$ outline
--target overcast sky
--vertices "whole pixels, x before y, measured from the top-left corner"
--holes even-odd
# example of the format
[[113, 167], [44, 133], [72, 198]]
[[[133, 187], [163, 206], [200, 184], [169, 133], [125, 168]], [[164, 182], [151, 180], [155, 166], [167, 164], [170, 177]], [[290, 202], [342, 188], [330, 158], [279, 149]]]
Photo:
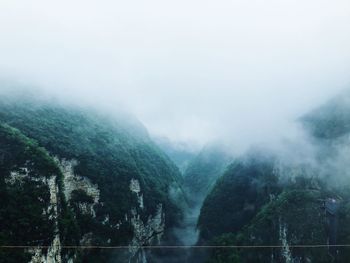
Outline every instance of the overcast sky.
[[167, 136], [175, 140], [189, 140], [201, 143], [218, 136], [228, 136], [239, 142], [253, 142], [282, 135], [289, 131], [291, 121], [341, 90], [350, 86], [350, 1], [346, 0], [210, 0], [123, 0], [99, 1], [79, 0], [62, 1], [34, 0], [0, 0], [0, 77], [42, 86], [53, 92], [79, 100], [84, 100], [100, 105], [121, 105], [138, 117], [152, 133]]

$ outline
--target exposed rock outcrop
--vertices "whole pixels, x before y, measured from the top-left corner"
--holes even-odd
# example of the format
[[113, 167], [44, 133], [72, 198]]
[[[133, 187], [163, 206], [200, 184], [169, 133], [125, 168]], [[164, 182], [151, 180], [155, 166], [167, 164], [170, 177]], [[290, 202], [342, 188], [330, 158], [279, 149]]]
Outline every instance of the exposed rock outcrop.
[[[146, 222], [142, 221], [140, 214], [138, 214], [136, 209], [132, 209], [131, 212], [132, 216], [130, 220], [131, 224], [133, 227], [134, 234], [133, 238], [129, 247], [130, 258], [130, 262], [143, 263], [147, 262], [146, 254], [142, 246], [148, 246], [152, 245], [159, 244], [165, 229], [165, 213], [164, 215], [162, 204], [159, 204], [154, 215], [149, 216]], [[135, 193], [139, 199], [140, 208], [143, 208], [143, 202], [141, 207], [140, 199], [141, 195], [140, 194], [141, 189], [138, 180], [132, 179], [130, 185], [130, 190]]]
[[59, 210], [58, 211], [59, 203], [59, 188], [57, 182], [57, 176], [52, 176], [49, 178], [40, 178], [48, 185], [50, 194], [50, 204], [47, 210], [50, 219], [54, 221], [54, 229], [55, 235], [53, 240], [49, 248], [45, 251], [40, 247], [30, 250], [33, 255], [30, 263], [62, 263], [62, 257], [61, 252], [62, 254], [60, 235], [58, 226], [58, 222]]
[[100, 191], [97, 185], [92, 183], [88, 178], [81, 176], [76, 175], [74, 172], [74, 168], [77, 164], [77, 160], [60, 160], [56, 157], [56, 161], [59, 165], [64, 176], [63, 180], [64, 184], [64, 193], [65, 197], [68, 202], [71, 200], [73, 191], [82, 190], [87, 196], [92, 197], [93, 203], [79, 202], [78, 206], [83, 214], [89, 214], [94, 217], [96, 216], [95, 206], [99, 203], [100, 195]]

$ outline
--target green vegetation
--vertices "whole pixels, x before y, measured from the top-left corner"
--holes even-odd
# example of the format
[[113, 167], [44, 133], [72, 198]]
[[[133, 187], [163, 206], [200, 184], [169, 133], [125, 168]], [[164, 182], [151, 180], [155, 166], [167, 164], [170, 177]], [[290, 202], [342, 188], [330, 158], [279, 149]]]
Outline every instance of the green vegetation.
[[[320, 180], [316, 178], [308, 176], [304, 169], [297, 169], [302, 174], [296, 174], [292, 177], [285, 178], [286, 173], [290, 176], [288, 168], [280, 168], [279, 172], [273, 169], [275, 163], [268, 159], [249, 159], [236, 161], [219, 181], [204, 203], [199, 220], [199, 225], [201, 232], [201, 243], [212, 244], [220, 246], [230, 245], [251, 246], [281, 246], [285, 244], [289, 246], [304, 244], [309, 245], [327, 244], [328, 236], [325, 211], [322, 207], [322, 200], [329, 198], [336, 198], [340, 202], [338, 244], [344, 244], [349, 241], [349, 236], [348, 226], [350, 222], [349, 209], [350, 196], [348, 185], [341, 188], [329, 187]], [[209, 260], [210, 263], [227, 262], [265, 262], [269, 261], [276, 262], [285, 262], [288, 253], [282, 248], [256, 248], [248, 249], [222, 248], [213, 250]], [[303, 262], [330, 262], [331, 258], [328, 254], [328, 248], [291, 248], [289, 256], [293, 258], [297, 258]], [[345, 248], [339, 248], [338, 262], [346, 262], [350, 252]]]
[[[282, 239], [285, 238], [290, 246], [303, 244], [308, 245], [327, 244], [327, 230], [325, 226], [326, 217], [319, 201], [333, 195], [330, 192], [317, 190], [305, 189], [303, 190], [286, 190], [274, 200], [265, 205], [251, 221], [237, 233], [224, 234], [214, 239], [212, 244], [221, 245], [268, 246], [283, 245]], [[269, 261], [273, 258], [275, 262], [284, 262], [285, 258], [282, 252], [282, 248], [277, 248], [261, 249], [257, 248], [251, 249], [226, 249], [216, 249], [213, 253], [210, 262], [233, 262], [251, 262], [257, 260], [260, 262], [265, 262]], [[327, 248], [296, 248], [290, 247], [290, 252], [293, 258], [298, 258], [303, 262], [308, 260], [312, 262], [331, 262], [331, 258], [328, 254]], [[343, 230], [347, 232], [350, 217], [343, 212], [339, 217], [339, 229]], [[346, 249], [340, 249], [338, 262], [347, 262], [348, 255]], [[339, 245], [345, 243], [350, 236], [340, 234], [338, 240]], [[285, 237], [282, 235], [285, 230]]]
[[192, 205], [196, 205], [199, 201], [200, 204], [205, 197], [209, 193], [216, 181], [224, 172], [227, 167], [232, 161], [232, 156], [226, 151], [224, 146], [220, 145], [212, 144], [214, 145], [208, 145], [202, 149], [200, 153], [190, 162], [184, 174], [184, 186], [188, 193]]
[[336, 261], [331, 258], [327, 247], [305, 248], [297, 248], [292, 245], [312, 245], [327, 244], [329, 237], [329, 229], [330, 225], [322, 202], [328, 198], [335, 198], [339, 204], [337, 219], [338, 232], [334, 229], [338, 244], [346, 244], [350, 242], [349, 226], [350, 222], [350, 187], [347, 169], [349, 161], [346, 155], [348, 151], [350, 127], [350, 105], [349, 94], [342, 94], [345, 96], [338, 97], [302, 118], [303, 125], [310, 133], [315, 153], [313, 161], [302, 164], [287, 164], [284, 158], [283, 167], [278, 156], [272, 159], [266, 158], [265, 153], [255, 158], [247, 156], [231, 165], [227, 172], [222, 176], [204, 202], [198, 224], [200, 229], [201, 243], [218, 245], [269, 246], [279, 245], [283, 247], [265, 248], [223, 248], [212, 251], [208, 263], [228, 262], [349, 262], [350, 252], [347, 247], [337, 247]]
[[[10, 199], [13, 201], [2, 203], [0, 220], [5, 220], [9, 225], [9, 229], [19, 223], [11, 219], [24, 220], [23, 224], [28, 225], [27, 221], [36, 226], [33, 230], [39, 232], [27, 234], [23, 242], [35, 242], [32, 240], [52, 240], [52, 224], [40, 222], [46, 218], [41, 216], [43, 202], [49, 202], [47, 185], [39, 188], [40, 183], [36, 182], [31, 186], [26, 182], [24, 192], [16, 187], [8, 194], [9, 186], [4, 183], [4, 178], [9, 172], [18, 170], [25, 165], [34, 176], [48, 177], [53, 174], [58, 175], [57, 182], [60, 188], [60, 213], [59, 227], [62, 243], [66, 245], [75, 245], [87, 233], [93, 238], [89, 241], [95, 245], [125, 245], [129, 243], [133, 234], [130, 224], [122, 224], [119, 228], [113, 227], [130, 214], [131, 209], [136, 208], [144, 222], [155, 212], [158, 204], [163, 204], [167, 229], [177, 224], [182, 216], [181, 206], [185, 202], [182, 196], [181, 182], [182, 178], [176, 166], [152, 143], [147, 134], [136, 125], [85, 109], [38, 102], [33, 99], [21, 101], [0, 101], [1, 141], [0, 151], [1, 187], [2, 200]], [[74, 168], [74, 173], [90, 179], [100, 189], [100, 203], [94, 206], [96, 217], [81, 213], [78, 207], [78, 203], [92, 203], [91, 198], [82, 191], [73, 191], [69, 205], [64, 199], [64, 185], [61, 172], [51, 155], [59, 159], [76, 160], [77, 164]], [[129, 187], [131, 179], [139, 180], [146, 209], [140, 210], [136, 195], [130, 191]], [[109, 254], [95, 251], [84, 255], [84, 262], [108, 261]], [[11, 244], [18, 241], [21, 235], [13, 235], [14, 241], [8, 236], [11, 232], [1, 227], [0, 244]], [[177, 193], [176, 200], [169, 196], [170, 190]], [[109, 218], [109, 224], [102, 224], [107, 214]], [[31, 218], [24, 213], [27, 208], [30, 212]], [[14, 215], [10, 217], [8, 211], [13, 211]], [[14, 205], [20, 201], [24, 204]], [[22, 205], [24, 210], [18, 210]]]
[[200, 230], [200, 239], [206, 240], [210, 240], [221, 233], [236, 232], [258, 212], [262, 205], [269, 201], [272, 195], [278, 194], [280, 190], [278, 183], [278, 178], [273, 171], [273, 161], [269, 160], [265, 162], [256, 157], [246, 160], [237, 160], [230, 166], [226, 172], [217, 182], [214, 188], [204, 201], [198, 222], [198, 226]]
[[319, 108], [304, 116], [301, 120], [305, 127], [310, 131], [312, 135], [319, 139], [335, 139], [350, 132], [350, 114], [349, 116], [350, 108], [350, 95], [348, 91], [340, 95]]
[[[59, 169], [54, 161], [43, 148], [38, 147], [36, 141], [30, 139], [17, 130], [7, 125], [0, 124], [0, 197], [1, 201], [0, 206], [0, 245], [50, 245], [54, 236], [54, 221], [51, 217], [53, 212], [48, 210], [50, 203], [50, 195], [48, 187], [43, 178], [47, 179], [52, 176], [62, 176]], [[28, 262], [29, 254], [19, 250], [0, 250], [0, 262]], [[69, 222], [70, 229], [62, 232], [63, 239], [74, 240], [74, 234], [76, 231]], [[66, 211], [62, 211], [58, 220], [64, 230], [66, 226], [63, 221], [66, 216]], [[64, 206], [65, 199], [61, 199], [60, 203]], [[70, 232], [71, 238], [64, 234]]]
[[[281, 245], [281, 228], [286, 227], [288, 234], [288, 241], [290, 245], [303, 243], [308, 244], [316, 241], [326, 240], [320, 199], [326, 198], [328, 192], [312, 189], [312, 180], [305, 179], [301, 184], [301, 179], [295, 180], [292, 185], [280, 184], [279, 179], [280, 175], [273, 170], [273, 161], [259, 160], [255, 158], [237, 162], [231, 166], [229, 170], [218, 182], [214, 190], [208, 197], [203, 207], [199, 223], [201, 228], [201, 234], [202, 240], [218, 245]], [[282, 262], [280, 249], [257, 249], [253, 250], [243, 249], [229, 249], [225, 248], [213, 251], [211, 262], [251, 262], [255, 260], [262, 262], [270, 261], [272, 255], [277, 262]], [[293, 255], [308, 257], [311, 255], [305, 255], [300, 251], [293, 251]], [[232, 194], [234, 199], [228, 199]], [[215, 213], [221, 215], [215, 217]], [[212, 218], [212, 222], [207, 220]]]

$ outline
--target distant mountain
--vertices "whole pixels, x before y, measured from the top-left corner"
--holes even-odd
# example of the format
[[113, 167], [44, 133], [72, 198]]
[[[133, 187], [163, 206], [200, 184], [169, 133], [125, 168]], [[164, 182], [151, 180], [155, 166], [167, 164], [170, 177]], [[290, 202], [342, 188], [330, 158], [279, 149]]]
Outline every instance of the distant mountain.
[[280, 191], [278, 184], [278, 178], [274, 171], [274, 161], [272, 157], [267, 158], [259, 154], [254, 154], [243, 159], [237, 160], [229, 167], [223, 176], [219, 178], [214, 188], [207, 197], [204, 202], [198, 222], [198, 226], [200, 230], [200, 240], [209, 240], [220, 234], [228, 232], [235, 232], [243, 227], [248, 221], [252, 219], [262, 206], [269, 201], [272, 195], [277, 195]]
[[[207, 145], [198, 153], [196, 157], [192, 159], [184, 173], [184, 188], [189, 205], [188, 208], [184, 212], [184, 219], [176, 232], [177, 235], [184, 245], [194, 245], [197, 241], [198, 236], [197, 225], [197, 221], [202, 204], [207, 194], [208, 194], [218, 178], [223, 174], [226, 169], [228, 164], [232, 161], [232, 155], [225, 145], [215, 142], [217, 143], [211, 143]], [[188, 251], [187, 258], [190, 258], [191, 251]], [[197, 262], [198, 258], [196, 258]]]
[[[235, 249], [219, 248], [212, 251], [207, 255], [209, 263], [229, 262], [349, 262], [350, 254], [346, 248], [340, 247], [327, 247], [327, 244], [347, 244], [350, 240], [350, 233], [347, 227], [350, 223], [350, 177], [348, 171], [350, 143], [349, 137], [350, 133], [350, 97], [343, 94], [321, 107], [306, 115], [301, 120], [305, 128], [310, 134], [310, 143], [314, 148], [314, 154], [309, 161], [297, 163], [286, 160], [285, 156], [279, 156], [278, 152], [270, 153], [261, 149], [257, 152], [253, 151], [246, 155], [235, 160], [226, 172], [217, 182], [204, 202], [198, 222], [200, 233], [199, 243], [222, 246], [229, 245], [254, 246], [267, 246], [263, 248], [249, 248]], [[320, 245], [325, 247], [297, 247], [301, 245]]]
[[[62, 105], [52, 101], [48, 102], [29, 97], [4, 97], [0, 98], [0, 184], [2, 201], [0, 205], [0, 245], [49, 246], [49, 249], [34, 248], [26, 250], [24, 254], [13, 250], [0, 250], [0, 262], [54, 262], [80, 262], [106, 262], [111, 259], [115, 262], [143, 262], [149, 252], [142, 249], [144, 245], [158, 244], [171, 237], [171, 228], [177, 225], [182, 216], [182, 207], [185, 203], [181, 186], [182, 177], [174, 163], [152, 142], [143, 126], [137, 121], [128, 121], [84, 108]], [[87, 245], [109, 246], [130, 245], [128, 249], [118, 251], [110, 250], [63, 250], [62, 245], [68, 246]]]
[[210, 143], [203, 148], [197, 155], [197, 156], [190, 161], [184, 173], [184, 187], [188, 193], [189, 198], [192, 199], [192, 203], [199, 203], [201, 204], [205, 197], [210, 191], [214, 185], [217, 179], [223, 174], [227, 167], [233, 160], [232, 154], [228, 148], [224, 145], [219, 143]]
[[166, 137], [152, 136], [153, 141], [157, 144], [159, 148], [165, 152], [169, 157], [178, 167], [183, 174], [186, 169], [191, 161], [196, 155], [198, 151], [196, 147], [192, 147], [189, 145], [183, 142], [174, 142], [169, 139]]
[[350, 91], [347, 91], [334, 98], [328, 102], [302, 117], [301, 120], [307, 130], [315, 137], [319, 139], [328, 139], [332, 140], [347, 134], [350, 132]]

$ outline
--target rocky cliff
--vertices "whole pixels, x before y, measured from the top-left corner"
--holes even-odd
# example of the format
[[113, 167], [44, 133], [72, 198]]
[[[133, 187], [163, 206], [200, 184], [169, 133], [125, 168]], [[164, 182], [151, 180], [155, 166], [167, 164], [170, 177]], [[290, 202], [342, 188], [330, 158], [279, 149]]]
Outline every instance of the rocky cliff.
[[[111, 260], [115, 262], [146, 262], [148, 257], [142, 246], [158, 244], [171, 236], [170, 228], [176, 225], [182, 215], [180, 206], [185, 203], [181, 187], [181, 175], [176, 167], [153, 143], [144, 131], [137, 132], [138, 126], [87, 109], [53, 104], [32, 99], [8, 99], [0, 101], [1, 145], [0, 143], [1, 194], [2, 200], [8, 200], [0, 205], [1, 245], [24, 245], [29, 247], [25, 251], [13, 250], [0, 250], [0, 262], [107, 262]], [[122, 246], [124, 249], [79, 249], [78, 246]], [[178, 193], [170, 197], [169, 192]]]
[[[349, 258], [348, 248], [333, 246], [339, 244], [348, 244], [350, 235], [348, 229], [350, 214], [349, 206], [350, 178], [348, 170], [349, 158], [350, 109], [349, 105], [349, 94], [345, 93], [301, 118], [300, 120], [305, 131], [307, 140], [298, 149], [286, 154], [287, 151], [273, 152], [272, 156], [269, 150], [263, 149], [246, 155], [236, 160], [218, 181], [204, 202], [198, 224], [200, 231], [200, 243], [224, 246], [244, 246], [240, 248], [225, 248], [212, 250], [207, 256], [210, 262], [284, 262], [288, 263], [311, 262], [348, 262]], [[311, 148], [311, 153], [304, 154]]]

